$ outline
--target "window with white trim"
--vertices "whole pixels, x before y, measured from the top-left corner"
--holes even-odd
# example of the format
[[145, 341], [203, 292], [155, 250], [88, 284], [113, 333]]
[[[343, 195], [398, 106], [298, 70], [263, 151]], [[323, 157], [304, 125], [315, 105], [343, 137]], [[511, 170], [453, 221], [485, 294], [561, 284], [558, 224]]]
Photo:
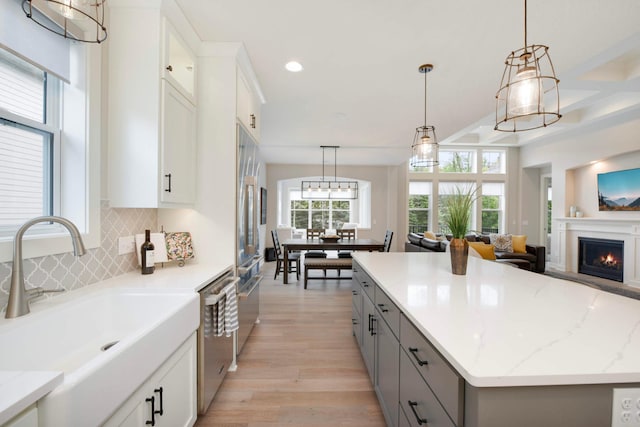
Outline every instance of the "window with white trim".
[[44, 215], [52, 215], [57, 212], [56, 189], [58, 169], [56, 160], [60, 134], [59, 115], [60, 103], [60, 81], [56, 77], [45, 72], [5, 50], [0, 49], [0, 235], [12, 235], [21, 224], [34, 217]]
[[432, 182], [416, 181], [411, 181], [409, 184], [409, 232], [421, 233], [430, 230], [430, 202], [432, 190]]

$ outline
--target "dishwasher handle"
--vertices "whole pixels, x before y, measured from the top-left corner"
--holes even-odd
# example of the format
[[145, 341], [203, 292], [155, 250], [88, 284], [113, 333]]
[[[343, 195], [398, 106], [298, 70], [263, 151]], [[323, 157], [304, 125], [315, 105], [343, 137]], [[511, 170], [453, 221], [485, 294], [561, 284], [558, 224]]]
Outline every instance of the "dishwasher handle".
[[248, 291], [238, 293], [238, 297], [241, 298], [245, 299], [249, 297], [249, 296], [253, 291], [260, 283], [263, 279], [263, 275], [256, 275], [255, 278], [255, 282]]
[[216, 293], [211, 293], [205, 297], [205, 306], [211, 306], [217, 304], [220, 299], [226, 295], [225, 289], [231, 286], [235, 287], [238, 282], [239, 282], [240, 278], [238, 277], [230, 278], [224, 280], [228, 282]]

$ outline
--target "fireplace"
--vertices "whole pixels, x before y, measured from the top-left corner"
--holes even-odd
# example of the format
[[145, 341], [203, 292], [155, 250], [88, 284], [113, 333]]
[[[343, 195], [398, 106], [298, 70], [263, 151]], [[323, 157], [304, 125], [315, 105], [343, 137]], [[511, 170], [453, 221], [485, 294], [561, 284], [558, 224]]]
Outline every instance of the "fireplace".
[[615, 240], [579, 237], [579, 253], [578, 272], [607, 279], [623, 282], [624, 241]]

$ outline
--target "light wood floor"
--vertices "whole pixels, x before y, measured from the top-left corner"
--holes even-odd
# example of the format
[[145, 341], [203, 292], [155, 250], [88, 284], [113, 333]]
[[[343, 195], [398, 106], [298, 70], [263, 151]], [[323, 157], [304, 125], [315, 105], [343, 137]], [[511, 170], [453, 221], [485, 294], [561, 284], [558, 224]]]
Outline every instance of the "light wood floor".
[[[238, 360], [238, 371], [228, 373], [207, 414], [198, 419], [196, 427], [269, 427], [286, 425], [295, 426], [385, 426], [385, 422], [355, 340], [351, 331], [351, 280], [309, 280], [308, 290], [304, 291], [302, 279], [297, 282], [291, 273], [289, 285], [282, 285], [281, 274], [277, 281], [273, 280], [275, 262], [265, 263], [264, 273], [266, 277], [261, 286], [260, 323], [255, 325]], [[347, 276], [351, 272], [341, 272]], [[315, 271], [311, 274], [323, 274]]]

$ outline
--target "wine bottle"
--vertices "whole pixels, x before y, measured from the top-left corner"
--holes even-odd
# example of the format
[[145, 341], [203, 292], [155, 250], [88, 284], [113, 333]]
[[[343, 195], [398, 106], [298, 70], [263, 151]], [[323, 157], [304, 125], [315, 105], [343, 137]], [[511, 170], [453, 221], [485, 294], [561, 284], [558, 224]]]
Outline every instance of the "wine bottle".
[[152, 274], [155, 268], [154, 257], [154, 250], [155, 248], [150, 238], [150, 230], [145, 230], [145, 240], [141, 247], [141, 274]]

